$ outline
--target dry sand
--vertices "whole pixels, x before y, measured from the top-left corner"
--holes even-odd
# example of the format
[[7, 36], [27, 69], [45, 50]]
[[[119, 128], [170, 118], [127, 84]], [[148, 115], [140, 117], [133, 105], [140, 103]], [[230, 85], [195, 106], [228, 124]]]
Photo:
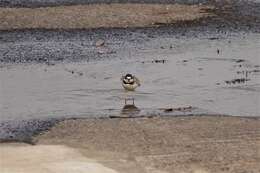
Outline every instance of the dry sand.
[[209, 16], [206, 10], [212, 8], [211, 6], [197, 5], [183, 5], [173, 4], [169, 5], [149, 4], [95, 4], [93, 5], [84, 5], [64, 6], [52, 7], [30, 8], [0, 8], [0, 30], [40, 28], [51, 29], [75, 29], [109, 27], [144, 27], [155, 26], [159, 24], [166, 24], [173, 23], [177, 21], [187, 21]]
[[0, 144], [0, 172], [3, 173], [84, 173], [88, 172], [93, 173], [117, 173], [117, 172], [100, 164], [93, 160], [87, 158], [83, 156], [75, 149], [70, 148], [65, 146], [51, 145], [43, 145], [33, 146], [22, 144]]
[[190, 117], [177, 117], [173, 118], [167, 117], [120, 119], [89, 119], [69, 120], [59, 123], [49, 131], [35, 138], [36, 143], [42, 145], [66, 145], [70, 147], [79, 149], [84, 156], [92, 158], [105, 165], [122, 173], [156, 173], [160, 172], [181, 173], [260, 173], [260, 118], [246, 118], [232, 117], [210, 116]]

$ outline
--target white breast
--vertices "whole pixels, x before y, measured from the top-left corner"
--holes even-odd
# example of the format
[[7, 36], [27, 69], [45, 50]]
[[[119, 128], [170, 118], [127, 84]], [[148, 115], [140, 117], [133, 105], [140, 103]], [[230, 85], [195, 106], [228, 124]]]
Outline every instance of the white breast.
[[138, 86], [139, 85], [135, 82], [134, 84], [128, 84], [122, 83], [122, 86], [127, 90], [134, 91]]

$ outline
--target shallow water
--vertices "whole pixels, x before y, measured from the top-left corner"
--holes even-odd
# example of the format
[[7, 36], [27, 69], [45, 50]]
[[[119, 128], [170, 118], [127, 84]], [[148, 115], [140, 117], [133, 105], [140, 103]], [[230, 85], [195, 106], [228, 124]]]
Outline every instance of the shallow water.
[[[116, 52], [112, 58], [86, 62], [66, 62], [53, 65], [37, 64], [5, 64], [0, 67], [1, 89], [0, 95], [1, 101], [1, 120], [24, 119], [50, 117], [78, 117], [105, 116], [120, 113], [125, 103], [125, 98], [134, 98], [136, 106], [141, 110], [141, 114], [152, 114], [161, 108], [172, 108], [192, 106], [198, 108], [192, 113], [215, 113], [239, 116], [260, 116], [260, 64], [259, 60], [260, 50], [260, 34], [242, 34], [238, 36], [219, 39], [195, 38], [156, 38], [141, 42], [136, 45], [126, 44], [122, 47], [117, 45], [113, 48]], [[134, 92], [127, 92], [123, 90], [120, 81], [121, 75], [129, 72], [135, 74], [141, 81], [142, 86]], [[165, 63], [155, 63], [155, 60], [166, 60]]]

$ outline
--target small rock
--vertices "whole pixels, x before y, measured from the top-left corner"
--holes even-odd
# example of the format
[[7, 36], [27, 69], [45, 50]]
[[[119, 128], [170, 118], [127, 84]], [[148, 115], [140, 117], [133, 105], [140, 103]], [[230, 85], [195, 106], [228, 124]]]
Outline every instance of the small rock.
[[167, 61], [163, 59], [161, 60], [157, 60], [151, 61], [154, 63], [163, 63], [163, 64]]
[[101, 39], [100, 39], [96, 41], [95, 45], [96, 47], [100, 47], [104, 45], [105, 43], [105, 41]]
[[242, 59], [238, 59], [237, 61], [236, 59], [236, 63], [244, 62], [246, 60]]
[[167, 108], [163, 110], [165, 111], [163, 112], [172, 112], [173, 110], [173, 108]]
[[246, 83], [246, 82], [251, 80], [247, 78], [246, 78], [236, 78], [238, 79], [228, 80], [230, 81], [225, 81], [226, 84], [233, 84], [240, 83], [238, 84], [242, 83]]
[[216, 37], [211, 37], [207, 39], [211, 40], [218, 40], [220, 38]]
[[231, 84], [231, 81], [225, 81], [226, 84]]

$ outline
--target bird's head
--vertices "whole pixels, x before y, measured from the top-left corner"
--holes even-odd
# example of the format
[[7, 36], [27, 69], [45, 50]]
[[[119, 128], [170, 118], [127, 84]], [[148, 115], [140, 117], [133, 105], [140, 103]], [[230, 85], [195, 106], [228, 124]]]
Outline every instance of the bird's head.
[[130, 84], [134, 83], [134, 78], [132, 74], [126, 74], [123, 78], [123, 82], [127, 84]]

